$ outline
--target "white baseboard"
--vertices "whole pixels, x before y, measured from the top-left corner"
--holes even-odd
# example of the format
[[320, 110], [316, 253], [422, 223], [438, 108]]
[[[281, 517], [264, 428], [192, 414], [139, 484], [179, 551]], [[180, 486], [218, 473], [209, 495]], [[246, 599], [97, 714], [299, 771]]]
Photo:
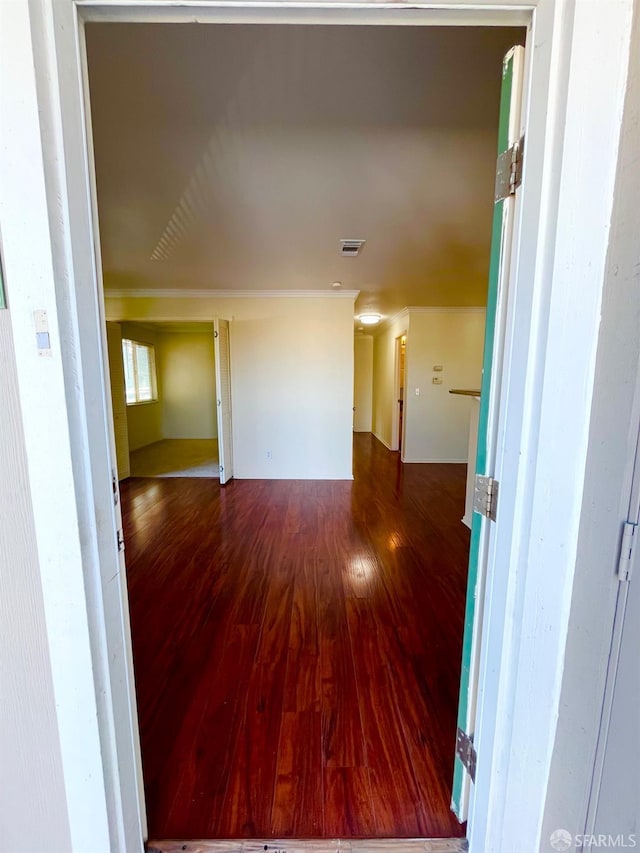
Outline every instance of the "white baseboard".
[[303, 481], [317, 480], [320, 481], [352, 481], [354, 478], [352, 474], [348, 475], [319, 475], [313, 476], [311, 475], [299, 476], [288, 474], [272, 474], [267, 476], [262, 472], [235, 472], [233, 478], [239, 480], [280, 480]]
[[467, 464], [468, 462], [467, 458], [460, 459], [458, 458], [454, 459], [430, 458], [406, 458], [402, 460], [404, 463], [415, 464]]
[[472, 525], [472, 521], [470, 517], [468, 517], [465, 515], [461, 520], [464, 525], [471, 529]]
[[[403, 463], [414, 464], [467, 464], [468, 462], [467, 458], [424, 458], [407, 458], [402, 455], [401, 460]], [[387, 441], [378, 434], [372, 431], [373, 436], [392, 452], [399, 452], [393, 449]]]
[[379, 441], [389, 450], [393, 452], [398, 452], [393, 450], [393, 449], [381, 436], [374, 432], [372, 432], [373, 436]]

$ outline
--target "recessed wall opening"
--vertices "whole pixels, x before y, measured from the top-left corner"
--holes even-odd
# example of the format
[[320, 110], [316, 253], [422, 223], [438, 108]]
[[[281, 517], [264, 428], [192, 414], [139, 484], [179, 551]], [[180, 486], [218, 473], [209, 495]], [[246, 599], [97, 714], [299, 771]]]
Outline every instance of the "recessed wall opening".
[[[468, 507], [473, 476], [482, 380], [503, 57], [526, 36], [519, 28], [255, 25], [88, 24], [85, 28], [115, 437], [121, 495], [146, 807], [150, 838], [465, 838], [466, 795], [452, 794], [471, 523]], [[156, 376], [151, 399], [127, 401], [122, 339], [153, 348]], [[218, 409], [227, 393], [233, 410], [225, 429], [234, 463], [218, 481], [219, 447], [203, 461], [175, 462], [179, 442], [218, 442]], [[228, 385], [216, 378], [214, 319], [229, 320]], [[366, 234], [366, 247], [353, 258], [336, 251], [345, 234]], [[381, 314], [380, 326], [360, 333], [357, 318], [366, 310]]]
[[219, 463], [214, 346], [214, 331], [212, 323], [125, 323], [107, 322], [107, 333], [115, 443], [119, 480], [134, 477], [219, 477]]

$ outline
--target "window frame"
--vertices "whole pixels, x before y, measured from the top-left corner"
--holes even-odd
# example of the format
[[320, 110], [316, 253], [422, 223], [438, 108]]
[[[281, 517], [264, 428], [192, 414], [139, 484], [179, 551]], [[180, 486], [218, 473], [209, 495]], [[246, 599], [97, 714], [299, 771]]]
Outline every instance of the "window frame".
[[[155, 350], [154, 344], [122, 336], [123, 371], [125, 384], [125, 401], [127, 407], [153, 404], [158, 402], [158, 389]], [[138, 363], [135, 353], [135, 347], [140, 347], [149, 351], [150, 378], [151, 390], [152, 395], [150, 399], [139, 399]], [[129, 343], [133, 345], [133, 366], [135, 391], [136, 399], [132, 401], [128, 400], [127, 371], [125, 365], [125, 344]]]

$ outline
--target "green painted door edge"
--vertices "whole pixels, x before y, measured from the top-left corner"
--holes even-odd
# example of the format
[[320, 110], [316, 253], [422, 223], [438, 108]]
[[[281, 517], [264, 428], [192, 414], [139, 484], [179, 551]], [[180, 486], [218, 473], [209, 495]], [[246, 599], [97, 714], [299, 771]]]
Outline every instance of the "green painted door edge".
[[[494, 204], [489, 273], [483, 362], [475, 474], [487, 475], [491, 472], [486, 471], [489, 401], [491, 386], [494, 350], [496, 317], [503, 242], [504, 200]], [[479, 555], [482, 526], [488, 520], [474, 511], [472, 518], [461, 669], [457, 727], [468, 734], [472, 661], [474, 629], [477, 608]], [[513, 74], [513, 49], [507, 53], [503, 65], [499, 118], [497, 154], [501, 154], [509, 148], [509, 124], [512, 96]], [[460, 758], [455, 754], [451, 807], [457, 816], [461, 817], [462, 801], [466, 772]]]

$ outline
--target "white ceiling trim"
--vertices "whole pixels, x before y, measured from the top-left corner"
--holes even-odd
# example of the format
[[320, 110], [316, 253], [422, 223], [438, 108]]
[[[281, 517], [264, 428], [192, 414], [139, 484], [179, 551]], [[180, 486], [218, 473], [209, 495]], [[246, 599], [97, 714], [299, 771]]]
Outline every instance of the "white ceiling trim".
[[397, 321], [404, 319], [408, 319], [409, 313], [409, 309], [406, 307], [400, 311], [389, 317], [382, 320], [379, 325], [370, 328], [374, 337], [378, 333], [392, 325]]
[[369, 328], [374, 336], [403, 319], [409, 320], [411, 314], [452, 314], [475, 313], [486, 313], [486, 308], [481, 306], [406, 306], [400, 311], [389, 317], [382, 320], [379, 325]]
[[511, 0], [500, 5], [493, 0], [475, 0], [475, 7], [459, 0], [438, 0], [434, 2], [414, 2], [410, 0], [391, 2], [356, 0], [349, 2], [319, 0], [280, 0], [276, 3], [260, 1], [240, 4], [235, 0], [158, 0], [151, 4], [142, 0], [74, 0], [83, 21], [111, 21], [137, 23], [197, 23], [256, 24], [265, 23], [298, 24], [437, 26], [527, 26], [540, 0]]
[[216, 299], [241, 298], [312, 298], [349, 299], [355, 302], [359, 295], [359, 290], [332, 291], [322, 290], [248, 290], [156, 289], [104, 289], [105, 298], [193, 298]]

